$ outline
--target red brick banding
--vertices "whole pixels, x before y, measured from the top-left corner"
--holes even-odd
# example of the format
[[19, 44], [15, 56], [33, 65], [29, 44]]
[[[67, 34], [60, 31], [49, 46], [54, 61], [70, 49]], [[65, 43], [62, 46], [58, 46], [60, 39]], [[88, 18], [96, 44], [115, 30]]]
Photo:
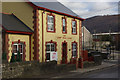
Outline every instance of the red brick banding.
[[9, 40], [8, 37], [8, 33], [5, 33], [5, 50], [7, 54], [7, 60], [9, 60], [9, 52], [10, 52], [8, 48], [9, 48], [9, 43], [8, 45]]
[[39, 16], [38, 9], [34, 9], [33, 14], [35, 15], [33, 16], [34, 22], [33, 20], [34, 26], [34, 60], [39, 61], [39, 29], [38, 31], [39, 27], [38, 29], [39, 25]]

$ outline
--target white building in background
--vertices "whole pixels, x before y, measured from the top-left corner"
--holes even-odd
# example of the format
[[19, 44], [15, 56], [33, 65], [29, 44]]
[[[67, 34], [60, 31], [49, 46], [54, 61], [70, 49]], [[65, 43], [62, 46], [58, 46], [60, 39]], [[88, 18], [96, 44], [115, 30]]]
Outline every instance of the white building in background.
[[92, 49], [93, 43], [93, 37], [89, 30], [84, 26], [82, 28], [82, 47], [85, 49]]

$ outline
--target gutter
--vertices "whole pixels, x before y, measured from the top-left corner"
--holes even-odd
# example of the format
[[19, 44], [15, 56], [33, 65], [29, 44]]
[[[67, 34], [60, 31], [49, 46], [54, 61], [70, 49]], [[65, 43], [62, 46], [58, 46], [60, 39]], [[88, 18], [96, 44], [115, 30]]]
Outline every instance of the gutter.
[[30, 35], [34, 33], [32, 32], [28, 32], [16, 31], [11, 31], [8, 30], [5, 32], [10, 33], [21, 34], [26, 34]]

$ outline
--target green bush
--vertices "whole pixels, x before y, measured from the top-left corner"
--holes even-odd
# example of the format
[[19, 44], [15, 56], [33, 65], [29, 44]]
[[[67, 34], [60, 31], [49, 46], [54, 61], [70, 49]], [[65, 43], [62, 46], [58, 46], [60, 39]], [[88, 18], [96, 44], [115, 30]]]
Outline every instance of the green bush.
[[13, 52], [12, 55], [10, 63], [11, 62], [16, 62], [15, 58], [15, 54]]
[[17, 53], [17, 60], [15, 61], [19, 62], [23, 61], [21, 59], [21, 55], [19, 51]]
[[7, 57], [6, 52], [3, 52], [2, 56], [2, 60], [7, 60]]

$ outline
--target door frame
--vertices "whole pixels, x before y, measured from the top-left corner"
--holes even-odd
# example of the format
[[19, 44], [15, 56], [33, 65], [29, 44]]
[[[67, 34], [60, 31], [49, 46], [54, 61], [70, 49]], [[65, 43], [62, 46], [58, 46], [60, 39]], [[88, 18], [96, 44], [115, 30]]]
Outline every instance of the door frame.
[[65, 64], [67, 64], [67, 42], [65, 41], [63, 42], [62, 43], [62, 56], [61, 60], [62, 58], [61, 63], [64, 64], [62, 63], [63, 57], [63, 45], [65, 42], [66, 46], [66, 59]]

